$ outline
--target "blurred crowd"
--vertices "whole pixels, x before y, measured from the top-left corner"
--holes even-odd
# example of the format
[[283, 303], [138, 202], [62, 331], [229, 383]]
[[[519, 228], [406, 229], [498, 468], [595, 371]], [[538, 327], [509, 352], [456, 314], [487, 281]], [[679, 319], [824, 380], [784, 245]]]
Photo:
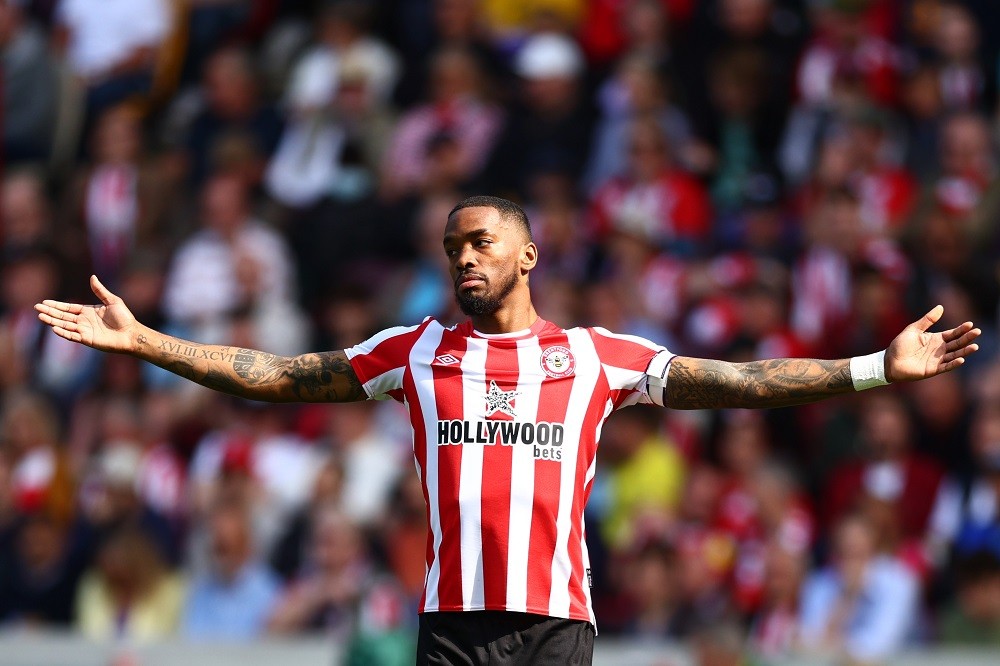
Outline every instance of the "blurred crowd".
[[0, 0], [3, 125], [0, 245], [0, 624], [72, 628], [94, 638], [225, 640], [318, 631], [347, 641], [354, 664], [410, 662], [427, 521], [412, 461], [408, 421], [396, 403], [268, 406], [215, 394], [129, 357], [100, 354], [48, 334], [31, 308], [44, 297], [93, 302], [86, 276], [95, 272], [145, 323], [186, 338], [290, 354], [350, 346], [388, 325], [459, 320], [440, 240], [448, 210], [467, 193], [513, 197], [527, 209], [541, 253], [531, 285], [540, 315], [563, 326], [594, 325], [649, 338], [683, 354], [739, 360], [785, 356], [844, 357], [882, 349], [905, 324], [941, 302], [947, 327], [972, 319], [983, 331], [980, 351], [957, 373], [805, 407], [767, 412], [679, 413], [633, 407], [612, 417], [604, 430], [587, 520], [594, 602], [601, 634], [692, 641], [705, 663], [731, 664], [745, 647], [758, 657], [829, 653], [867, 664], [921, 644], [1000, 645], [1000, 164], [997, 160], [1000, 2], [980, 0]]

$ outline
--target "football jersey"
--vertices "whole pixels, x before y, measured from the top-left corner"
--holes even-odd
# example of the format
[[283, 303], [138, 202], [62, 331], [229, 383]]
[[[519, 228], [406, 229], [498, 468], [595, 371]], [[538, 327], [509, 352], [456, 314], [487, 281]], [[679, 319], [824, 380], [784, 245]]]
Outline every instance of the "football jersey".
[[345, 352], [370, 399], [386, 395], [406, 404], [412, 425], [414, 457], [428, 511], [425, 584], [419, 611], [507, 610], [595, 622], [590, 598], [589, 561], [584, 532], [584, 509], [594, 480], [597, 447], [602, 425], [613, 410], [632, 404], [653, 402], [646, 390], [646, 370], [654, 360], [662, 370], [673, 355], [663, 347], [638, 337], [613, 334], [601, 328], [562, 329], [539, 318], [528, 331], [490, 335], [475, 331], [470, 322], [447, 328], [430, 317], [417, 326], [388, 329]]

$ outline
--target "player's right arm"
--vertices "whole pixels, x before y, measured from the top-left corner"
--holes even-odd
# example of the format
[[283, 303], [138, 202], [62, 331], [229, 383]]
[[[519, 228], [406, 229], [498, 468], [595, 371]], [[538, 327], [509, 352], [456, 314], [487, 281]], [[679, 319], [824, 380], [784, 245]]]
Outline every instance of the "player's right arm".
[[91, 276], [91, 288], [103, 304], [95, 306], [47, 300], [35, 306], [40, 320], [49, 326], [59, 336], [103, 351], [130, 354], [207, 387], [243, 398], [273, 402], [344, 402], [364, 400], [367, 396], [344, 351], [310, 353], [292, 357], [279, 356], [256, 350], [191, 342], [158, 332], [138, 322], [121, 299], [106, 289], [96, 277]]

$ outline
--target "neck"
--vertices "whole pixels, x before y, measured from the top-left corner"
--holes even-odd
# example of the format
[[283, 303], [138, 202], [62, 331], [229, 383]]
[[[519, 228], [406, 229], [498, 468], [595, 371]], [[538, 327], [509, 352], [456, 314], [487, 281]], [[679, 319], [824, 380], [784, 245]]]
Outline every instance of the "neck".
[[515, 303], [505, 304], [492, 314], [471, 317], [472, 324], [477, 331], [488, 334], [509, 333], [530, 328], [538, 318], [537, 314], [530, 299], [517, 299]]

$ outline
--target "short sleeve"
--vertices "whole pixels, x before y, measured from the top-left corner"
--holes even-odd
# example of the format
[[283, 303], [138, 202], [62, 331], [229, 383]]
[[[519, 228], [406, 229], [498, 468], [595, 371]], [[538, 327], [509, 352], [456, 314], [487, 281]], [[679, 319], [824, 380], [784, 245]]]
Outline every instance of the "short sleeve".
[[634, 404], [659, 404], [648, 392], [648, 377], [651, 372], [665, 378], [667, 367], [675, 355], [666, 348], [651, 341], [637, 336], [616, 334], [599, 327], [589, 329], [599, 358], [607, 379], [615, 409]]
[[369, 399], [381, 399], [384, 395], [401, 401], [404, 374], [411, 350], [430, 320], [426, 320], [421, 325], [409, 327], [395, 327], [384, 330], [357, 345], [344, 350]]

